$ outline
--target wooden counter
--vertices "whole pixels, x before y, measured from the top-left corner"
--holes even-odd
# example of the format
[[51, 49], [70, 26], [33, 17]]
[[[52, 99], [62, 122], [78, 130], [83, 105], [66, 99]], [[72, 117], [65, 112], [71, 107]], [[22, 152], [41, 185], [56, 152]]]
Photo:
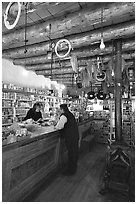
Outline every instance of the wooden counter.
[[[54, 172], [61, 167], [62, 157], [62, 144], [64, 147], [64, 142], [60, 142], [59, 131], [55, 131], [53, 127], [41, 127], [29, 138], [26, 137], [24, 140], [4, 146], [2, 149], [3, 150], [2, 157], [2, 195], [3, 193], [2, 202], [15, 201], [21, 201], [25, 199], [30, 193], [37, 189], [38, 185], [41, 181], [45, 181], [52, 172]], [[83, 134], [90, 128], [91, 119], [83, 121], [79, 124], [80, 142]]]

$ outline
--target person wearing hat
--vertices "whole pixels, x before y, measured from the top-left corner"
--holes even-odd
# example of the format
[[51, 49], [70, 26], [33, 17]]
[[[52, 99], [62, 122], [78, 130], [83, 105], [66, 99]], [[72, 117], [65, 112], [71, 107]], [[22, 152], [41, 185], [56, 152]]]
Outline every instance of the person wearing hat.
[[28, 119], [34, 119], [32, 120], [37, 121], [41, 119], [42, 119], [42, 114], [40, 110], [41, 108], [40, 102], [39, 104], [38, 102], [34, 104], [32, 109], [31, 107], [29, 110], [29, 112], [28, 110], [26, 117], [22, 120], [24, 121]]
[[67, 104], [62, 104], [61, 103], [60, 108], [61, 113], [60, 118], [56, 126], [55, 125], [55, 129], [61, 130], [61, 137], [62, 135], [65, 139], [65, 141], [68, 153], [68, 163], [67, 170], [66, 170], [62, 173], [65, 175], [70, 175], [75, 174], [77, 170], [78, 152], [78, 145], [79, 137], [78, 126], [76, 120], [74, 116], [69, 110], [67, 106]]

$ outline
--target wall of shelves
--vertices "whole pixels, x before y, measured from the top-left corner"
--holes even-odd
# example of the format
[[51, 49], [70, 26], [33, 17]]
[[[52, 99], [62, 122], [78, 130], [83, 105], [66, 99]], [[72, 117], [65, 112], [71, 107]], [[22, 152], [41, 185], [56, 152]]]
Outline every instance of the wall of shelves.
[[[62, 98], [60, 98], [56, 96], [54, 96], [54, 91], [52, 95], [53, 96], [48, 96], [46, 91], [42, 90], [38, 90], [29, 88], [22, 87], [24, 88], [19, 87], [18, 89], [16, 86], [11, 86], [3, 84], [2, 95], [2, 126], [6, 126], [5, 127], [12, 124], [15, 118], [17, 119], [15, 120], [21, 121], [25, 116], [28, 110], [32, 107], [35, 102], [40, 102], [42, 106], [42, 112], [44, 117], [46, 113], [46, 111], [49, 112], [49, 109], [50, 107], [54, 112], [54, 109], [58, 108], [61, 102], [62, 103], [63, 102]], [[47, 107], [48, 107], [48, 108], [44, 108]]]

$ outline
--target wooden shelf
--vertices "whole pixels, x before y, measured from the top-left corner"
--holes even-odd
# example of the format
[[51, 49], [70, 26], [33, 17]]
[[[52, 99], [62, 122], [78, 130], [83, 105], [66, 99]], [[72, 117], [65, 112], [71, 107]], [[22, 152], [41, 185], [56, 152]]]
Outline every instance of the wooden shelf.
[[4, 89], [3, 87], [2, 92], [11, 92], [23, 94], [26, 95], [24, 94], [31, 95], [37, 95], [35, 96], [41, 95], [45, 96], [45, 94], [41, 94], [32, 92], [29, 92], [21, 90], [8, 89]]
[[9, 100], [13, 101], [14, 99], [2, 98], [2, 100]]
[[14, 114], [9, 114], [5, 115], [2, 115], [2, 117], [14, 116], [12, 115]]
[[7, 124], [2, 124], [2, 126], [9, 126], [13, 124], [11, 123], [5, 123]]

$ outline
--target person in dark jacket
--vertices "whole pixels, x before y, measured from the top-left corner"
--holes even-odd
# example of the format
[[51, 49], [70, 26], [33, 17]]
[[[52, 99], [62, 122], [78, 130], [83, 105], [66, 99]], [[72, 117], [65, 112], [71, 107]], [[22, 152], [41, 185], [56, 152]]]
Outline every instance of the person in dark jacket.
[[26, 117], [22, 120], [24, 121], [28, 119], [34, 119], [32, 120], [37, 121], [41, 119], [42, 119], [42, 115], [40, 110], [41, 108], [40, 102], [39, 104], [38, 102], [34, 104], [33, 107], [34, 108], [32, 108], [28, 111]]
[[61, 135], [64, 136], [66, 145], [68, 152], [68, 166], [67, 170], [62, 173], [66, 175], [71, 175], [76, 173], [77, 169], [78, 153], [79, 149], [78, 148], [79, 134], [78, 130], [78, 126], [74, 116], [68, 109], [67, 104], [62, 104], [61, 103], [60, 108], [61, 113], [60, 118], [56, 126], [55, 125], [55, 129], [61, 130]]

